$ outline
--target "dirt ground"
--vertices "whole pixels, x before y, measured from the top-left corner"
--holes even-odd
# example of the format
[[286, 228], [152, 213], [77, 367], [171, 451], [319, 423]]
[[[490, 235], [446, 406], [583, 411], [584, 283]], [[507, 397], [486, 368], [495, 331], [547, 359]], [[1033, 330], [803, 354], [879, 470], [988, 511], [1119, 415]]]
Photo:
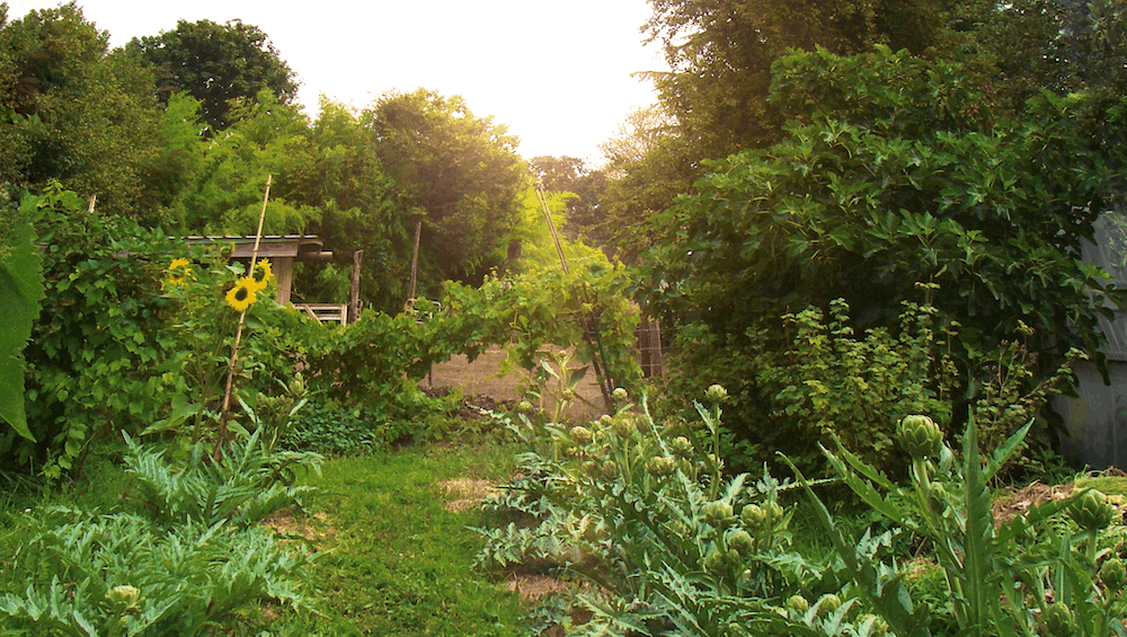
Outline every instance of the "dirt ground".
[[[424, 388], [446, 388], [457, 389], [467, 398], [478, 395], [488, 396], [499, 404], [522, 399], [518, 386], [527, 372], [518, 370], [504, 377], [499, 376], [500, 363], [506, 358], [506, 352], [500, 348], [489, 348], [470, 364], [464, 355], [456, 355], [450, 361], [433, 366], [430, 376], [419, 384]], [[603, 399], [592, 370], [575, 389], [581, 400], [576, 400], [569, 412], [569, 416], [574, 419], [582, 419], [596, 417], [602, 413]], [[546, 401], [542, 408], [549, 409], [552, 402]]]

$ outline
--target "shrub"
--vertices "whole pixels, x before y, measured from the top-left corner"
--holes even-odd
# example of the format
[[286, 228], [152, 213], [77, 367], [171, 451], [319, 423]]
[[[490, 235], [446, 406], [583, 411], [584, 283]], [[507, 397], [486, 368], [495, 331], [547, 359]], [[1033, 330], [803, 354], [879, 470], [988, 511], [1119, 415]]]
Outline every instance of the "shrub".
[[[987, 484], [1018, 450], [1032, 423], [1027, 424], [983, 459], [978, 446], [976, 421], [969, 419], [960, 457], [943, 442], [943, 433], [929, 417], [911, 415], [901, 421], [897, 437], [910, 458], [910, 484], [899, 486], [839, 444], [824, 452], [839, 477], [868, 506], [898, 526], [928, 540], [944, 576], [942, 593], [910, 598], [905, 582], [914, 578], [900, 563], [878, 562], [858, 552], [852, 539], [841, 533], [826, 508], [808, 487], [807, 493], [850, 576], [864, 612], [880, 615], [896, 635], [928, 635], [937, 621], [953, 623], [959, 634], [988, 635], [1107, 635], [1125, 631], [1121, 618], [1127, 609], [1127, 598], [1122, 587], [1125, 577], [1121, 558], [1114, 552], [1122, 540], [1124, 530], [1111, 525], [1113, 508], [1098, 491], [1084, 490], [1067, 499], [1040, 504], [1002, 525], [995, 525]], [[917, 582], [917, 593], [927, 590]]]
[[221, 462], [213, 464], [202, 444], [196, 444], [190, 463], [176, 468], [161, 455], [127, 439], [126, 463], [139, 488], [135, 511], [104, 513], [57, 506], [22, 516], [10, 531], [19, 547], [0, 581], [0, 608], [6, 628], [64, 635], [201, 635], [232, 621], [239, 609], [264, 599], [303, 606], [298, 580], [309, 557], [279, 544], [272, 533], [256, 523], [271, 512], [295, 504], [306, 489], [286, 483], [296, 465], [316, 466], [316, 456], [266, 453], [253, 435], [240, 449], [228, 449]]
[[[726, 477], [718, 454], [720, 409], [718, 401], [706, 408], [698, 404], [699, 423], [655, 424], [643, 402], [640, 414], [629, 405], [586, 426], [540, 425], [525, 419], [513, 426], [531, 450], [518, 457], [521, 476], [485, 505], [512, 521], [497, 528], [479, 529], [488, 541], [478, 560], [487, 567], [526, 562], [551, 564], [594, 584], [577, 596], [577, 603], [592, 619], [568, 632], [572, 635], [691, 634], [729, 634], [730, 630], [792, 634], [849, 634], [843, 631], [864, 626], [869, 619], [842, 623], [851, 602], [833, 604], [827, 594], [841, 594], [832, 570], [789, 551], [792, 511], [781, 505], [778, 494], [790, 487], [773, 479], [766, 471], [755, 481], [748, 474]], [[834, 623], [841, 633], [811, 633], [811, 626]], [[886, 537], [863, 542], [873, 551], [888, 543]], [[796, 596], [808, 601], [803, 609], [787, 600]], [[714, 402], [724, 398], [718, 387], [710, 393]], [[704, 434], [698, 442], [691, 428]]]

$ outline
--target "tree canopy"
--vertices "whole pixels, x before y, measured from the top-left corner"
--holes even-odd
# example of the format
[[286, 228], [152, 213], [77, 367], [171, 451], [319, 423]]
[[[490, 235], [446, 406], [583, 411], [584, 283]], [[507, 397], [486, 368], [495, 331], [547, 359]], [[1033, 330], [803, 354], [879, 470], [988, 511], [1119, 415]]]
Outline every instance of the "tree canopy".
[[192, 22], [180, 19], [176, 29], [153, 36], [134, 38], [127, 48], [158, 69], [160, 95], [164, 102], [176, 91], [185, 91], [199, 100], [203, 118], [214, 130], [224, 130], [234, 122], [229, 112], [229, 102], [239, 98], [254, 99], [260, 91], [267, 90], [282, 104], [289, 104], [295, 96], [298, 86], [295, 75], [271, 43], [267, 35], [257, 27], [235, 20], [220, 24], [207, 20]]
[[697, 184], [698, 194], [683, 198], [660, 217], [656, 226], [666, 229], [651, 257], [656, 302], [670, 313], [702, 321], [726, 333], [741, 334], [759, 317], [776, 316], [843, 297], [873, 324], [895, 319], [901, 299], [918, 297], [914, 283], [939, 284], [936, 305], [999, 340], [1023, 322], [1053, 336], [1056, 348], [1078, 343], [1091, 351], [1097, 346], [1096, 315], [1102, 307], [1101, 295], [1123, 301], [1098, 270], [1079, 260], [1080, 241], [1091, 236], [1092, 222], [1109, 201], [1113, 159], [1102, 152], [1085, 128], [1091, 119], [1107, 117], [1090, 98], [1047, 94], [1031, 102], [1021, 121], [996, 119], [958, 66], [928, 62], [883, 47], [870, 54], [840, 58], [823, 49], [784, 57], [777, 65], [771, 100], [791, 118], [784, 139], [767, 149], [746, 151], [710, 164], [711, 172]]
[[153, 97], [153, 80], [147, 69], [125, 54], [107, 51], [108, 36], [84, 19], [81, 9], [72, 3], [32, 12], [14, 22], [3, 21], [0, 30], [0, 107], [5, 121], [0, 126], [0, 180], [37, 190], [52, 180], [64, 181], [69, 188], [88, 194], [97, 194], [99, 209], [140, 218], [153, 218], [152, 210], [160, 198], [151, 186], [150, 175], [159, 151], [161, 117]]
[[490, 264], [483, 258], [497, 247], [501, 239], [519, 220], [520, 201], [528, 179], [527, 167], [516, 151], [518, 141], [503, 125], [493, 124], [492, 118], [474, 116], [460, 96], [447, 97], [424, 88], [411, 93], [387, 93], [362, 115], [380, 159], [395, 181], [400, 200], [410, 218], [423, 222], [422, 257], [444, 277], [458, 279], [479, 273]]

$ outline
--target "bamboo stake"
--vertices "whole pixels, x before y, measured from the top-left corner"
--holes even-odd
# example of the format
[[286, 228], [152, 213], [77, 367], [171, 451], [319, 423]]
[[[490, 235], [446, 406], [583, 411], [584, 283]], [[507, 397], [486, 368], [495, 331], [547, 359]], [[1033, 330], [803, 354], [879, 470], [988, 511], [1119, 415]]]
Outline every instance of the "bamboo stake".
[[[247, 309], [240, 311], [234, 342], [228, 363], [224, 394], [222, 403], [220, 421], [220, 428], [213, 454], [213, 460], [218, 462], [222, 459], [220, 453], [228, 433], [227, 424], [230, 418], [230, 406], [233, 389], [233, 380]], [[272, 175], [268, 175], [254, 243], [249, 271], [252, 277], [257, 259], [272, 179]]]
[[[598, 329], [598, 322], [592, 309], [589, 317], [580, 307], [580, 320], [584, 333], [584, 337], [592, 350], [593, 355], [591, 363], [599, 383], [600, 390], [608, 413], [613, 412], [612, 390], [613, 380], [609, 376], [609, 369], [606, 364], [606, 356]], [[537, 197], [541, 205], [560, 260], [562, 269], [565, 275], [569, 274], [569, 270], [559, 237], [552, 219], [549, 206], [541, 188], [537, 186], [536, 191]], [[589, 302], [589, 294], [585, 285], [583, 289], [584, 300]], [[593, 336], [595, 343], [591, 342]], [[565, 369], [560, 371], [565, 374]]]

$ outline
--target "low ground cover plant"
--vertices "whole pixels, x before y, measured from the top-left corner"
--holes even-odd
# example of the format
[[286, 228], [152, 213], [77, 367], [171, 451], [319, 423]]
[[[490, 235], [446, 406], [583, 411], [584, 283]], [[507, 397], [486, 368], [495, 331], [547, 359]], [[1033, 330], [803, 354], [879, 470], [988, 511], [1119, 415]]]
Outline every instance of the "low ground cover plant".
[[1027, 424], [983, 458], [972, 418], [960, 453], [945, 445], [941, 428], [929, 417], [908, 414], [893, 430], [897, 446], [911, 459], [901, 485], [839, 443], [825, 455], [836, 476], [872, 513], [855, 515], [873, 524], [836, 521], [804, 476], [790, 463], [833, 550], [825, 555], [793, 542], [794, 503], [781, 495], [796, 489], [764, 472], [760, 478], [726, 473], [718, 454], [722, 388], [715, 386], [693, 422], [654, 422], [643, 402], [640, 412], [627, 408], [589, 425], [538, 424], [528, 418], [512, 424], [530, 449], [519, 457], [521, 476], [485, 505], [500, 516], [496, 525], [479, 530], [488, 541], [478, 560], [485, 565], [544, 564], [576, 582], [577, 593], [557, 608], [553, 619], [569, 635], [729, 635], [762, 634], [813, 635], [1123, 635], [1123, 543], [1127, 533], [1103, 495], [1091, 489], [1035, 507], [1003, 525], [994, 524], [988, 484], [1019, 450], [1032, 424]]
[[312, 555], [298, 547], [281, 544], [273, 533], [258, 523], [273, 511], [297, 505], [310, 488], [292, 484], [295, 470], [318, 467], [319, 457], [312, 454], [276, 454], [265, 451], [257, 435], [252, 435], [242, 444], [230, 445], [218, 461], [212, 459], [210, 447], [198, 442], [186, 462], [171, 462], [165, 455], [127, 439], [126, 467], [130, 477], [126, 499], [115, 510], [88, 510], [67, 506], [30, 509], [15, 518], [1, 543], [15, 547], [0, 576], [0, 625], [19, 634], [138, 636], [211, 634], [213, 627], [240, 624], [240, 614], [264, 601], [301, 606], [308, 603], [302, 589], [302, 572]]

